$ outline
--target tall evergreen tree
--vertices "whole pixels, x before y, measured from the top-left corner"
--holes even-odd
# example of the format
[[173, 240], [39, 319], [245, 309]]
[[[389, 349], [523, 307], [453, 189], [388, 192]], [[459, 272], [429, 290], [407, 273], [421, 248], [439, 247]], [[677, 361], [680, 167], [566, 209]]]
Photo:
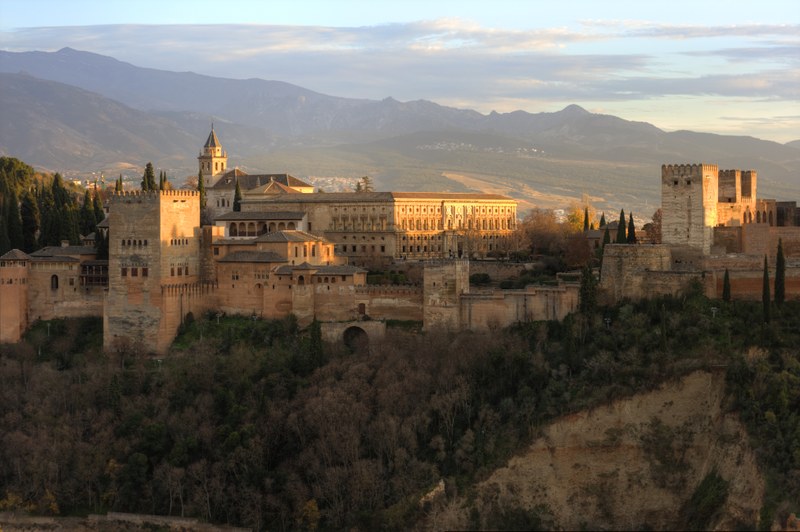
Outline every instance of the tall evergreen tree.
[[38, 206], [35, 198], [32, 192], [26, 191], [22, 199], [21, 210], [21, 216], [23, 236], [23, 251], [30, 253], [38, 249], [36, 238], [36, 234], [40, 226], [40, 216]]
[[763, 313], [764, 322], [770, 322], [770, 293], [769, 278], [767, 258], [765, 254], [764, 260], [763, 279], [762, 293]]
[[55, 173], [50, 189], [44, 188], [40, 196], [39, 207], [41, 219], [40, 246], [57, 246], [66, 240], [73, 244], [80, 244], [80, 238], [78, 209], [72, 194], [65, 188], [60, 173]]
[[94, 231], [96, 225], [94, 209], [93, 203], [88, 189], [84, 193], [83, 203], [80, 210], [80, 219], [79, 221], [80, 233], [85, 236]]
[[100, 230], [97, 230], [95, 236], [95, 240], [96, 258], [99, 260], [108, 260], [109, 256], [109, 239], [107, 234]]
[[201, 211], [207, 207], [207, 200], [205, 187], [202, 172], [198, 172], [198, 181], [197, 190], [199, 194], [199, 204]]
[[115, 191], [116, 193], [120, 193], [124, 191], [123, 181], [122, 174], [120, 174], [118, 179], [115, 184]]
[[95, 226], [101, 222], [105, 219], [105, 212], [103, 208], [102, 201], [100, 197], [100, 191], [96, 189], [93, 195], [93, 207], [95, 222]]
[[241, 211], [241, 205], [242, 195], [240, 187], [239, 181], [237, 178], [234, 197], [233, 210], [237, 212]]
[[591, 314], [595, 311], [597, 302], [596, 289], [597, 281], [591, 268], [588, 264], [584, 266], [581, 277], [580, 292], [580, 300], [579, 304], [581, 313], [587, 316]]
[[636, 244], [636, 236], [634, 220], [633, 220], [632, 211], [629, 215], [629, 219], [627, 235], [627, 243], [632, 244]]
[[727, 302], [731, 302], [731, 289], [729, 272], [726, 267], [723, 282], [723, 288], [722, 297], [723, 301]]
[[584, 216], [583, 231], [586, 232], [589, 230], [589, 217], [588, 208], [586, 205], [584, 208]]
[[608, 225], [605, 225], [605, 227], [603, 239], [603, 248], [607, 244], [611, 243], [610, 231]]
[[151, 162], [148, 162], [146, 165], [141, 185], [141, 189], [144, 191], [156, 191], [155, 175], [153, 166]]
[[6, 227], [11, 248], [23, 250], [24, 246], [24, 241], [23, 228], [21, 220], [18, 197], [14, 188], [11, 188], [7, 196], [6, 207]]
[[599, 227], [601, 228], [607, 225], [604, 212], [603, 212], [601, 216]]
[[5, 217], [4, 213], [0, 210], [0, 255], [4, 254], [12, 249], [11, 244], [6, 226]]
[[626, 220], [624, 210], [623, 208], [620, 213], [620, 218], [618, 223], [617, 232], [615, 243], [619, 244], [623, 244], [627, 243], [626, 228]]
[[779, 238], [776, 261], [776, 268], [774, 292], [774, 299], [777, 306], [782, 306], [785, 300], [785, 272], [786, 266], [782, 243], [782, 239]]

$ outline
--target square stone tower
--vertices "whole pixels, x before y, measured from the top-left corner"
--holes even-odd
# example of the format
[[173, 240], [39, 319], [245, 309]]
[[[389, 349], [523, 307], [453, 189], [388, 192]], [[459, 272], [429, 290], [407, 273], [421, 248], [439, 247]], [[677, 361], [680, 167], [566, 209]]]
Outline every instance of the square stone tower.
[[164, 352], [174, 336], [176, 327], [183, 315], [172, 316], [175, 312], [182, 313], [180, 306], [166, 305], [172, 287], [193, 285], [200, 280], [200, 249], [201, 241], [199, 195], [195, 191], [176, 191], [132, 192], [117, 194], [111, 197], [109, 213], [109, 285], [104, 314], [104, 348], [114, 350], [126, 343], [132, 343], [152, 352]]
[[678, 165], [662, 165], [662, 243], [676, 246], [687, 246], [698, 250], [709, 255], [713, 241], [713, 227], [717, 225], [717, 213], [719, 194], [719, 174], [717, 165], [707, 164], [682, 164]]

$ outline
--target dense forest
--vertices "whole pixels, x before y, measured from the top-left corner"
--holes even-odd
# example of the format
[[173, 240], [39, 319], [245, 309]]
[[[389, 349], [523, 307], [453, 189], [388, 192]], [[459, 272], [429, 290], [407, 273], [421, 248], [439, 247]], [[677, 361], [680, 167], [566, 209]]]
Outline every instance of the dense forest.
[[[740, 412], [767, 477], [767, 496], [759, 523], [743, 523], [744, 527], [768, 527], [775, 516], [800, 511], [800, 304], [773, 305], [770, 322], [763, 324], [761, 303], [709, 301], [696, 288], [683, 295], [608, 307], [588, 306], [561, 322], [537, 322], [485, 333], [412, 332], [401, 324], [389, 328], [386, 338], [359, 350], [322, 342], [318, 323], [302, 331], [292, 317], [276, 322], [210, 315], [187, 320], [167, 357], [159, 360], [139, 353], [136, 345], [121, 345], [114, 353], [101, 353], [101, 320], [59, 320], [35, 325], [21, 344], [0, 346], [0, 509], [22, 509], [41, 514], [79, 515], [116, 511], [196, 517], [209, 521], [266, 529], [326, 528], [409, 529], [423, 514], [418, 500], [443, 478], [448, 497], [464, 493], [536, 436], [545, 423], [559, 416], [644, 391], [703, 367], [727, 372], [731, 409]], [[535, 528], [547, 525], [544, 510], [526, 515], [474, 516], [501, 527]]]

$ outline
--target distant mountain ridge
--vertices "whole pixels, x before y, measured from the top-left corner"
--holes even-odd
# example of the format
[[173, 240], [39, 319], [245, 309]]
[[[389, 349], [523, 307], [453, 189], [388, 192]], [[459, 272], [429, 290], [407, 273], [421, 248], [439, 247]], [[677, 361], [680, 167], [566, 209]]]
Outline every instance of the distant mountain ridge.
[[[629, 181], [639, 172], [650, 181], [662, 162], [712, 162], [724, 168], [753, 168], [759, 170], [759, 188], [769, 195], [800, 199], [800, 141], [783, 144], [753, 138], [680, 131], [667, 133], [651, 124], [591, 113], [575, 104], [557, 112], [532, 114], [524, 111], [483, 114], [476, 111], [451, 108], [423, 100], [402, 103], [389, 97], [380, 101], [329, 96], [280, 81], [223, 79], [186, 72], [174, 72], [142, 68], [106, 56], [65, 48], [56, 52], [0, 52], [0, 105], [5, 117], [0, 128], [0, 151], [41, 167], [65, 170], [100, 170], [114, 164], [140, 166], [149, 159], [173, 170], [180, 176], [196, 172], [195, 155], [213, 120], [233, 164], [264, 166], [282, 160], [293, 168], [257, 168], [264, 171], [333, 175], [342, 169], [373, 174], [377, 183], [403, 188], [403, 173], [432, 176], [454, 171], [503, 176], [505, 163], [515, 167], [508, 171], [520, 185], [549, 185], [559, 176], [575, 177], [568, 182], [573, 189], [581, 183], [580, 173], [591, 167], [619, 176], [621, 187], [647, 194], [646, 201], [656, 200], [657, 183], [653, 181], [645, 187]], [[527, 161], [518, 154], [499, 159], [496, 155], [453, 157], [453, 150], [426, 151], [414, 144], [414, 138], [423, 134], [430, 142], [455, 142], [466, 134], [479, 134], [469, 141], [535, 147], [538, 161]], [[560, 167], [555, 171], [543, 169], [541, 157]], [[360, 163], [351, 165], [346, 159], [356, 154]], [[342, 163], [325, 167], [332, 158]]]

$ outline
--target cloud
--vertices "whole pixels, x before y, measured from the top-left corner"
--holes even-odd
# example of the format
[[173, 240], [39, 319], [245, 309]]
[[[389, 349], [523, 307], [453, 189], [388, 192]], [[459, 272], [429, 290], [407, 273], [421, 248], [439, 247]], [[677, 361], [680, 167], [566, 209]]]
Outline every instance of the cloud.
[[[141, 66], [198, 73], [220, 77], [276, 79], [328, 94], [348, 97], [381, 99], [390, 95], [400, 100], [425, 99], [457, 105], [462, 103], [485, 112], [494, 108], [509, 110], [515, 105], [531, 111], [574, 102], [603, 107], [603, 102], [659, 102], [665, 114], [670, 112], [666, 97], [721, 98], [742, 106], [744, 101], [796, 103], [800, 96], [800, 25], [753, 24], [729, 26], [666, 25], [634, 20], [585, 20], [577, 29], [556, 27], [515, 30], [491, 28], [455, 17], [434, 20], [356, 27], [235, 25], [109, 25], [105, 26], [30, 28], [0, 33], [0, 47], [9, 50], [56, 50], [66, 46], [96, 52]], [[779, 114], [777, 109], [764, 115]]]

